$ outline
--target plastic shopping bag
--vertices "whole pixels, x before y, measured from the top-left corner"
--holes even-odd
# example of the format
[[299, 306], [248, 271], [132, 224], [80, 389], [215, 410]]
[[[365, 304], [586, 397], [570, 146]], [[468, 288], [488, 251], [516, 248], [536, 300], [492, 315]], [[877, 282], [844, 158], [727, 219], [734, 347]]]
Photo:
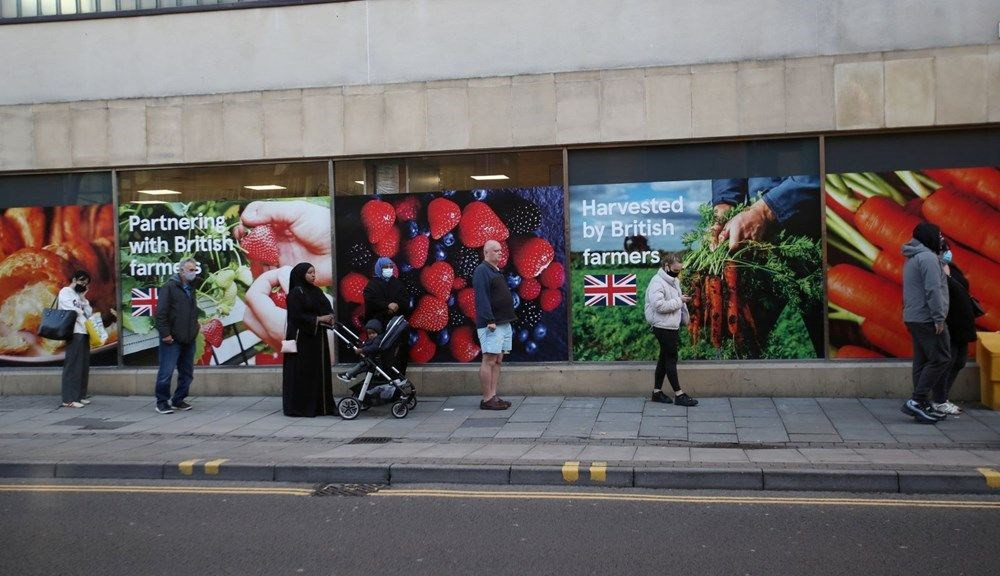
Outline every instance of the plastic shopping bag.
[[108, 334], [102, 320], [100, 313], [93, 313], [85, 323], [89, 337], [91, 348], [98, 347], [106, 343], [108, 339]]

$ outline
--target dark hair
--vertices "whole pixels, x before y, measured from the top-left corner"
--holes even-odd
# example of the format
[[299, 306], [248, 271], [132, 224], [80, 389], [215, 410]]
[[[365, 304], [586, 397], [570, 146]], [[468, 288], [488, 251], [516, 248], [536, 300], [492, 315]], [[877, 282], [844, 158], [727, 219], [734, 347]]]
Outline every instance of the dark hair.
[[915, 239], [931, 251], [937, 253], [941, 253], [941, 232], [939, 227], [933, 224], [926, 222], [921, 222], [914, 228], [913, 237]]
[[80, 280], [91, 281], [92, 279], [90, 275], [87, 271], [81, 270], [77, 270], [72, 274], [71, 279], [74, 280]]
[[674, 264], [682, 264], [683, 260], [678, 252], [661, 252], [661, 267], [666, 268]]

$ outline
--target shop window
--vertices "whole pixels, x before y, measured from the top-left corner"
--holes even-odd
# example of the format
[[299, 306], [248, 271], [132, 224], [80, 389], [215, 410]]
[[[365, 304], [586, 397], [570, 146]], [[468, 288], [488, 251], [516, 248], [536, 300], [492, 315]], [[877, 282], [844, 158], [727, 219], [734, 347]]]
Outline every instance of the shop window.
[[[373, 279], [375, 261], [382, 256], [392, 259], [403, 291], [399, 298], [412, 328], [405, 342], [407, 359], [415, 363], [476, 361], [481, 353], [476, 333], [472, 273], [481, 260], [483, 244], [490, 239], [502, 242], [502, 266], [513, 295], [518, 319], [514, 323], [513, 361], [555, 361], [568, 359], [563, 178], [561, 150], [342, 161], [335, 163], [335, 216], [339, 316], [357, 331], [374, 314], [365, 300], [364, 289]], [[353, 353], [343, 349], [341, 358], [350, 359]]]
[[65, 342], [38, 338], [37, 332], [43, 308], [51, 306], [59, 290], [67, 285], [74, 271], [83, 270], [90, 274], [92, 281], [86, 296], [108, 330], [108, 338], [103, 344], [92, 349], [92, 365], [117, 365], [118, 326], [116, 297], [117, 291], [115, 223], [110, 172], [88, 173], [0, 177], [0, 366], [61, 365], [65, 354]]
[[331, 238], [329, 196], [329, 162], [305, 162], [131, 171], [119, 172], [119, 212], [123, 321], [123, 359], [127, 365], [156, 365], [158, 336], [153, 326], [157, 290], [175, 273], [178, 262], [190, 256], [200, 263], [199, 279], [195, 285], [203, 329], [198, 338], [197, 365], [259, 365], [280, 363], [279, 349], [285, 326], [284, 298], [291, 266], [307, 260], [317, 268], [317, 283], [323, 287], [332, 284]]
[[[830, 346], [836, 359], [907, 358], [913, 356], [912, 341], [903, 320], [903, 277], [908, 258], [925, 245], [911, 242], [915, 227], [923, 221], [938, 226], [949, 250], [939, 253], [946, 261], [949, 303], [948, 327], [953, 350], [959, 355], [967, 352], [977, 330], [1000, 331], [1000, 301], [994, 288], [1000, 279], [1000, 129], [827, 137], [826, 214], [828, 276], [827, 281]], [[984, 313], [974, 315], [970, 295]]]
[[678, 305], [680, 296], [670, 292], [675, 301], [660, 307], [656, 320], [661, 326], [680, 328], [680, 358], [711, 360], [800, 359], [824, 356], [820, 207], [819, 150], [817, 138], [570, 151], [569, 160], [570, 279], [572, 299], [573, 359], [597, 361], [655, 361], [660, 350], [645, 317], [646, 291], [668, 256], [681, 256], [685, 269], [678, 281], [679, 293], [689, 298], [686, 315]]

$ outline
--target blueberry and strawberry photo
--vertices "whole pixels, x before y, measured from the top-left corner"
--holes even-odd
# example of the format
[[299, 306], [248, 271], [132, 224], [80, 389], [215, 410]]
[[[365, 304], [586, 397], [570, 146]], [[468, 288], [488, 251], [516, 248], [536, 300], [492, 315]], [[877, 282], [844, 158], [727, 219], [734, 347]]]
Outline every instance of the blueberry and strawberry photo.
[[[359, 331], [365, 316], [363, 291], [374, 274], [375, 261], [381, 257], [392, 259], [409, 298], [410, 360], [415, 363], [475, 361], [481, 356], [475, 330], [475, 304], [471, 280], [474, 269], [483, 260], [482, 247], [490, 239], [502, 245], [501, 268], [512, 291], [518, 320], [514, 324], [514, 346], [510, 361], [559, 361], [568, 359], [563, 195], [561, 186], [536, 188], [457, 191], [437, 193], [335, 198], [338, 316], [354, 329]], [[340, 358], [350, 360], [352, 352], [342, 348]]]

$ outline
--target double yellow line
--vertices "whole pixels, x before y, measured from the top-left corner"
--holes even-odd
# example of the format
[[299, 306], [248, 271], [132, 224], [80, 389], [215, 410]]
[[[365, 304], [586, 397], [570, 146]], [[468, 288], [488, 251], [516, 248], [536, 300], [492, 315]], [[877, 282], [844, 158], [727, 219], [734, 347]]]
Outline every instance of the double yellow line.
[[691, 496], [633, 493], [566, 492], [544, 491], [479, 491], [465, 490], [392, 488], [378, 491], [370, 495], [385, 497], [477, 499], [538, 500], [562, 500], [694, 504], [771, 505], [846, 506], [910, 508], [989, 509], [1000, 510], [1000, 501], [928, 500], [869, 498], [851, 498], [731, 496]]
[[43, 493], [109, 493], [132, 494], [200, 494], [243, 495], [271, 495], [310, 496], [315, 491], [305, 488], [279, 487], [269, 487], [265, 488], [255, 487], [199, 486], [153, 486], [98, 485], [23, 484], [0, 484], [0, 492]]

